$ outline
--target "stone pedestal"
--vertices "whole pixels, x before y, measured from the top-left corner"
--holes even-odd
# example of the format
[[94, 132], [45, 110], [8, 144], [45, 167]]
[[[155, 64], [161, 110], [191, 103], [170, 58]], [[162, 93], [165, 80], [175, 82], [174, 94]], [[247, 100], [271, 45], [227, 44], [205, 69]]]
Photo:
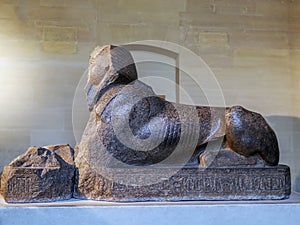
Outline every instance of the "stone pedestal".
[[[177, 173], [169, 178], [167, 176], [170, 170], [175, 170], [171, 167], [155, 168], [148, 167], [144, 168], [111, 168], [113, 177], [104, 177], [98, 174], [96, 179], [90, 179], [89, 182], [82, 182], [80, 186], [76, 188], [74, 196], [77, 198], [88, 199], [112, 201], [171, 201], [194, 200], [276, 200], [288, 198], [291, 192], [291, 188], [290, 171], [288, 166], [281, 165], [269, 167], [241, 167], [213, 168], [201, 169], [197, 167], [186, 167], [179, 169]], [[157, 177], [159, 174], [161, 182], [145, 185], [127, 185], [136, 183], [136, 179], [140, 179], [140, 183], [146, 183], [146, 179], [151, 180], [152, 177]], [[92, 188], [98, 192], [87, 191]], [[166, 178], [164, 180], [164, 174], [166, 174]], [[84, 176], [80, 178], [84, 181]], [[118, 183], [113, 181], [118, 179]], [[123, 185], [120, 181], [124, 180]]]
[[4, 197], [7, 202], [12, 203], [39, 202], [46, 202], [53, 201], [64, 200], [72, 198], [72, 194], [74, 182], [72, 178], [74, 174], [74, 167], [70, 166], [66, 168], [62, 169], [60, 167], [28, 168], [23, 168], [7, 166], [4, 169], [3, 173], [6, 176], [2, 176], [1, 193]]

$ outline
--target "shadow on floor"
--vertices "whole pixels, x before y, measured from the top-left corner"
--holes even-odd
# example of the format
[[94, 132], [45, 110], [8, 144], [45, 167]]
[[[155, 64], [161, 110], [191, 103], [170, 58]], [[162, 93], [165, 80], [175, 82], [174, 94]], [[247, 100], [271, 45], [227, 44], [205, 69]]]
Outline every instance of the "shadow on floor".
[[290, 166], [292, 175], [292, 183], [293, 191], [300, 192], [300, 147], [299, 149], [300, 143], [300, 117], [282, 116], [267, 116], [266, 118], [276, 133], [279, 141], [280, 149], [280, 161]]

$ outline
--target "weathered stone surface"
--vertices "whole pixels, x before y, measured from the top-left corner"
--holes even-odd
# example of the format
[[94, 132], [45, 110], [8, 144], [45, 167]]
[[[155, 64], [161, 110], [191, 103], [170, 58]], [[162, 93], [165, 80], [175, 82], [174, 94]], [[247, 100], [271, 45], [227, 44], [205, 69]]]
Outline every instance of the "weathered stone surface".
[[230, 149], [213, 149], [215, 150], [208, 151], [204, 151], [199, 157], [199, 161], [200, 167], [207, 168], [205, 167], [215, 168], [234, 167], [238, 167], [242, 166], [247, 167], [264, 167], [265, 163], [262, 159], [258, 154], [252, 155], [248, 157], [239, 154], [235, 152]]
[[43, 41], [62, 42], [74, 42], [78, 41], [77, 38], [77, 28], [75, 27], [70, 27], [52, 26], [44, 26], [43, 29]]
[[46, 41], [42, 43], [42, 47], [45, 52], [55, 53], [68, 54], [73, 54], [77, 52], [77, 43], [75, 42], [60, 42]]
[[[249, 167], [212, 168], [202, 169], [195, 167], [186, 167], [182, 168], [174, 175], [168, 179], [161, 180], [161, 182], [149, 185], [141, 186], [128, 185], [128, 183], [135, 183], [137, 177], [132, 174], [139, 174], [140, 182], [165, 174], [167, 176], [169, 170], [175, 169], [171, 167], [153, 168], [114, 168], [114, 177], [93, 176], [87, 174], [86, 178], [86, 182], [82, 184], [81, 192], [77, 192], [76, 198], [116, 201], [171, 201], [194, 200], [276, 200], [288, 198], [291, 192], [290, 173], [289, 167], [281, 165], [273, 167], [261, 167], [257, 168]], [[114, 182], [114, 180], [122, 180], [125, 184]]]
[[200, 32], [199, 35], [199, 44], [203, 47], [221, 47], [225, 48], [229, 47], [228, 39], [228, 35], [227, 33], [209, 32]]
[[68, 54], [73, 54], [77, 52], [77, 42], [78, 40], [77, 35], [78, 31], [76, 27], [72, 27], [50, 26], [44, 26], [43, 29], [43, 38], [42, 47], [45, 52], [55, 53]]
[[6, 201], [10, 203], [27, 202], [42, 202], [60, 200], [69, 199], [72, 197], [74, 182], [75, 167], [74, 164], [74, 150], [68, 145], [49, 145], [51, 146], [37, 147], [30, 147], [27, 152], [21, 155], [11, 162], [9, 165], [5, 166], [1, 178], [1, 193]]

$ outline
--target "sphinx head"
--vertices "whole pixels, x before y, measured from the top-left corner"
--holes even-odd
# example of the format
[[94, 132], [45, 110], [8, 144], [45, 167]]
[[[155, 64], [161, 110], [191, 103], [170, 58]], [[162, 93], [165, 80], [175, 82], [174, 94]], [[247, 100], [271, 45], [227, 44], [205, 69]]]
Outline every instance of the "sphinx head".
[[123, 47], [119, 46], [106, 45], [101, 47], [96, 47], [90, 56], [89, 63], [88, 76], [88, 80], [85, 88], [89, 109], [92, 110], [94, 106], [105, 91], [110, 86], [114, 84], [127, 84], [137, 79], [137, 73], [133, 58], [128, 50]]

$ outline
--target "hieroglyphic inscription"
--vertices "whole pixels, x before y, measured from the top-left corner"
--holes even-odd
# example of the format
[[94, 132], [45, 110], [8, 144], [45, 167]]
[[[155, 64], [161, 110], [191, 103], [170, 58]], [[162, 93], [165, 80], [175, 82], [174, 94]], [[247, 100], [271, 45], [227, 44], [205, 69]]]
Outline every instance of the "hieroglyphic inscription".
[[[112, 183], [106, 187], [110, 186], [112, 188], [112, 192], [116, 195], [120, 193], [128, 193], [134, 194], [135, 193], [146, 193], [150, 196], [180, 196], [184, 195], [207, 196], [232, 196], [261, 195], [262, 200], [264, 196], [273, 195], [288, 196], [290, 192], [290, 175], [288, 167], [286, 170], [273, 168], [269, 169], [261, 168], [252, 168], [218, 169], [214, 169], [203, 171], [194, 168], [180, 171], [172, 177], [161, 182], [145, 186], [134, 186], [117, 183]], [[149, 179], [149, 176], [157, 176], [157, 171], [153, 170], [152, 172], [142, 173], [140, 179]], [[129, 174], [126, 177], [122, 172], [123, 179], [127, 179], [127, 184], [131, 178]], [[162, 173], [163, 169], [158, 172]]]
[[39, 189], [39, 184], [38, 186], [37, 180], [34, 175], [28, 176], [22, 176], [14, 177], [9, 181], [8, 186], [8, 192], [17, 192], [21, 194], [22, 195], [26, 195], [31, 193], [38, 189]]
[[[158, 185], [150, 185], [149, 190], [158, 188], [162, 190], [169, 190], [173, 187], [173, 191], [179, 193], [195, 191], [200, 192], [213, 192], [217, 193], [226, 192], [239, 192], [259, 190], [265, 191], [266, 190], [281, 190], [286, 184], [284, 176], [272, 177], [273, 176], [255, 177], [250, 178], [242, 175], [237, 177], [232, 178], [206, 177], [198, 179], [192, 178], [187, 178], [181, 179], [172, 183], [165, 181]], [[122, 185], [116, 182], [113, 187], [117, 190], [125, 190], [132, 186], [126, 185]]]

